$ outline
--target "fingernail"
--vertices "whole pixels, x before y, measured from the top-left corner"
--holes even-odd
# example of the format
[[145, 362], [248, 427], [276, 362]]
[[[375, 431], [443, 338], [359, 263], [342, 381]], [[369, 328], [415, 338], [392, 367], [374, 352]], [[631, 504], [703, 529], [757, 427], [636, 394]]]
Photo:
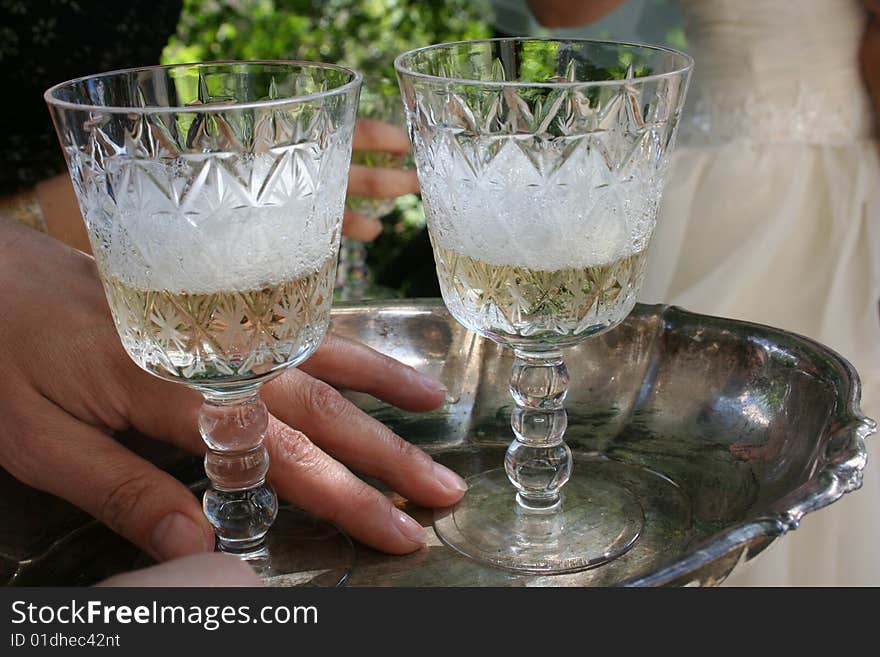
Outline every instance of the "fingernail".
[[425, 544], [424, 530], [421, 525], [409, 516], [396, 508], [392, 511], [395, 521], [395, 525], [402, 536], [408, 541], [421, 546]]
[[207, 551], [209, 547], [206, 542], [206, 537], [201, 528], [189, 517], [179, 512], [172, 512], [162, 518], [155, 528], [151, 538], [151, 544], [154, 551], [159, 557], [166, 560], [194, 553]]
[[433, 463], [433, 473], [436, 479], [447, 489], [458, 493], [462, 493], [467, 490], [467, 484], [461, 477], [451, 470], [438, 463]]
[[421, 373], [416, 370], [413, 370], [420, 385], [432, 393], [446, 395], [447, 390], [446, 386], [432, 377]]

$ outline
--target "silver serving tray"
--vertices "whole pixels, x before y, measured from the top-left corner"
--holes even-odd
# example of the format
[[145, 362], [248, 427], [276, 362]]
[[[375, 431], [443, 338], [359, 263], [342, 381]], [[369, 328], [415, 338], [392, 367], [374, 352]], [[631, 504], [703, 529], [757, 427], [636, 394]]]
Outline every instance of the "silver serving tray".
[[[570, 375], [568, 442], [576, 456], [576, 467], [595, 468], [623, 483], [637, 496], [646, 514], [645, 528], [635, 547], [615, 562], [592, 570], [559, 576], [523, 575], [479, 565], [446, 548], [429, 529], [428, 548], [409, 556], [392, 557], [352, 543], [344, 535], [292, 512], [274, 529], [271, 549], [294, 573], [271, 580], [276, 585], [371, 585], [412, 586], [499, 585], [710, 585], [722, 582], [741, 559], [754, 557], [778, 537], [797, 527], [804, 516], [859, 488], [866, 459], [865, 440], [876, 425], [859, 411], [860, 383], [853, 367], [833, 351], [811, 340], [775, 328], [694, 314], [674, 307], [639, 305], [621, 326], [565, 352]], [[511, 401], [507, 388], [513, 354], [457, 325], [438, 300], [349, 304], [334, 308], [332, 331], [356, 339], [443, 380], [450, 392], [446, 405], [428, 414], [408, 414], [363, 394], [347, 393], [360, 407], [465, 476], [500, 465], [511, 436], [509, 421]], [[145, 557], [119, 537], [60, 500], [24, 487], [0, 472], [0, 514], [5, 518], [0, 547], [0, 577], [10, 584], [85, 584], [146, 563]], [[125, 435], [119, 439], [198, 489], [203, 479], [200, 460], [139, 436]], [[406, 508], [430, 529], [431, 511]]]

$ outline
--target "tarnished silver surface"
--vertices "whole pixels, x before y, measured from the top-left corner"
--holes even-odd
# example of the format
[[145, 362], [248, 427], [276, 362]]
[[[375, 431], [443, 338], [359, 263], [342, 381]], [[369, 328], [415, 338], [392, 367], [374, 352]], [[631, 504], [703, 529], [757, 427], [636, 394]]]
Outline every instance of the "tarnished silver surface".
[[[521, 575], [478, 565], [444, 547], [429, 528], [429, 547], [413, 555], [393, 557], [341, 540], [310, 527], [289, 531], [308, 540], [277, 541], [271, 549], [289, 550], [285, 562], [302, 564], [301, 572], [276, 580], [274, 584], [432, 586], [464, 585], [561, 586], [718, 584], [742, 558], [753, 557], [776, 538], [797, 527], [803, 516], [860, 487], [866, 456], [864, 440], [876, 426], [859, 411], [860, 385], [854, 369], [838, 355], [813, 341], [773, 328], [693, 314], [670, 306], [639, 306], [619, 328], [565, 352], [571, 378], [567, 440], [577, 458], [576, 467], [598, 468], [637, 495], [645, 512], [645, 528], [634, 548], [615, 562], [589, 571], [557, 576]], [[359, 406], [464, 475], [500, 466], [505, 448], [512, 437], [509, 425], [510, 399], [507, 388], [512, 353], [465, 331], [436, 300], [340, 306], [333, 313], [333, 331], [358, 339], [444, 381], [449, 391], [448, 402], [432, 413], [408, 414], [362, 394], [348, 394]], [[10, 584], [85, 584], [147, 562], [134, 548], [65, 503], [22, 486], [3, 473], [0, 479], [0, 506], [7, 523], [0, 539], [0, 576]], [[203, 476], [200, 460], [130, 434], [120, 439], [197, 488]], [[431, 512], [407, 507], [414, 516], [430, 528]]]

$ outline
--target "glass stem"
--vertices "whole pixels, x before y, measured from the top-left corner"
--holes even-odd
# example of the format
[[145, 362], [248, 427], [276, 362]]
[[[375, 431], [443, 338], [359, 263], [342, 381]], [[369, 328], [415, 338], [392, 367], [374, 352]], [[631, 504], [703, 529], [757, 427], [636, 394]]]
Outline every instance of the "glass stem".
[[563, 405], [568, 390], [569, 376], [560, 351], [525, 351], [517, 348], [509, 388], [516, 404], [511, 415], [511, 425], [516, 437], [506, 452], [505, 467], [509, 479], [517, 491], [516, 499], [521, 508], [531, 511], [554, 511], [562, 502], [561, 490], [572, 474], [572, 458], [570, 450], [563, 440], [567, 424], [567, 415]]
[[208, 448], [205, 458], [205, 469], [211, 483], [203, 498], [203, 509], [217, 536], [219, 549], [250, 560], [262, 559], [268, 556], [265, 546], [265, 537], [277, 514], [278, 507], [277, 496], [266, 481], [270, 458], [262, 441], [268, 426], [268, 411], [261, 399], [258, 387], [232, 393], [224, 392], [204, 393], [205, 399], [199, 414], [199, 427], [201, 435]]

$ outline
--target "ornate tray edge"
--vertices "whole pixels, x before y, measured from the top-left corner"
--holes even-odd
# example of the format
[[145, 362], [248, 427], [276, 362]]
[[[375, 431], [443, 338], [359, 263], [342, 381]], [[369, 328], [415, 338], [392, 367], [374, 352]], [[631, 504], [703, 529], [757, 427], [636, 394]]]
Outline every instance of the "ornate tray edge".
[[[804, 516], [834, 503], [846, 494], [861, 489], [867, 458], [866, 438], [877, 431], [877, 422], [863, 414], [860, 407], [861, 395], [861, 381], [853, 365], [836, 351], [808, 337], [771, 326], [738, 320], [732, 320], [756, 330], [789, 337], [821, 356], [837, 371], [837, 396], [845, 402], [836, 409], [833, 431], [824, 439], [824, 465], [803, 485], [781, 500], [784, 507], [772, 513], [757, 517], [706, 539], [700, 546], [682, 559], [643, 577], [636, 577], [624, 582], [620, 586], [658, 586], [689, 583], [702, 567], [732, 555], [727, 573], [717, 581], [723, 581], [743, 556], [748, 560], [760, 553], [772, 540], [798, 528]], [[657, 307], [664, 321], [673, 315], [714, 319], [713, 316], [695, 313], [676, 306], [661, 306]]]

